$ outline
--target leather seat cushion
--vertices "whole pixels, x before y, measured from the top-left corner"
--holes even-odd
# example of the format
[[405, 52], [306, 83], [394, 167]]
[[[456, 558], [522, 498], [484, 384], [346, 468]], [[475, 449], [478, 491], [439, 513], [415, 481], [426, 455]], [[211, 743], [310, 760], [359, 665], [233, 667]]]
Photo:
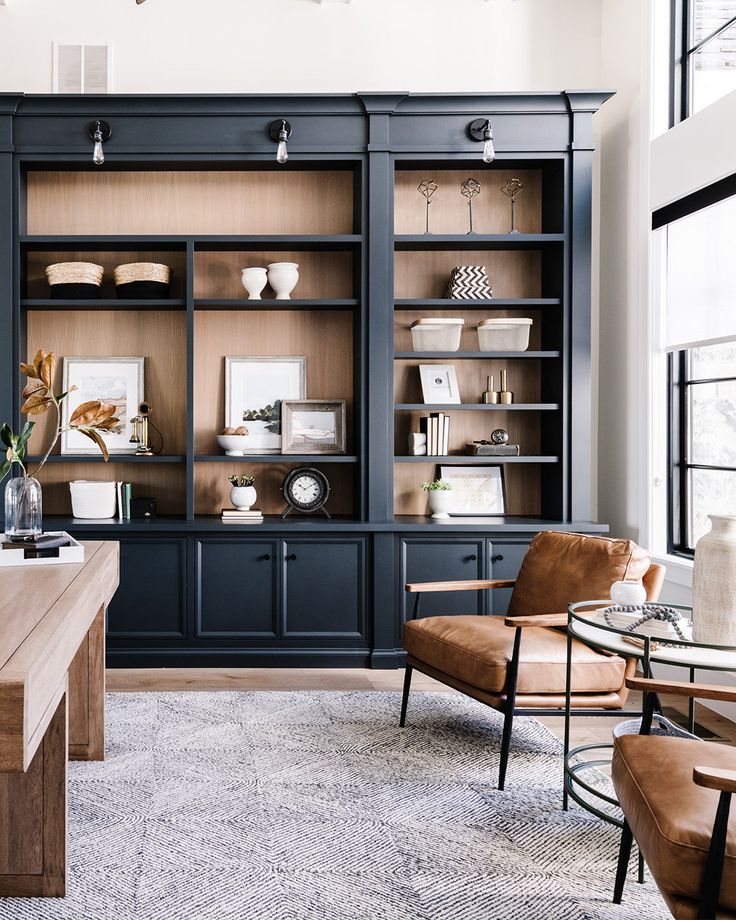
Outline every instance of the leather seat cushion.
[[566, 612], [569, 604], [579, 601], [609, 598], [611, 585], [618, 580], [641, 581], [649, 568], [652, 559], [646, 551], [630, 540], [548, 531], [535, 536], [523, 560], [509, 606], [509, 615], [525, 615]]
[[[404, 647], [411, 656], [439, 671], [466, 683], [492, 693], [500, 693], [505, 687], [508, 666], [512, 658], [515, 629], [505, 625], [502, 617], [487, 616], [439, 616], [409, 621], [404, 627]], [[558, 694], [566, 692], [566, 634], [554, 628], [523, 628], [517, 689], [518, 693], [545, 694]], [[574, 640], [572, 688], [575, 693], [619, 691], [623, 685], [626, 662], [622, 658], [595, 651]]]
[[[628, 735], [615, 740], [612, 779], [620, 802], [639, 846], [660, 890], [671, 906], [683, 900], [698, 902], [719, 796], [718, 791], [700, 787], [692, 781], [693, 766], [707, 766], [736, 770], [736, 749], [711, 742], [653, 736]], [[726, 911], [736, 911], [736, 809], [730, 816], [721, 893], [721, 904]], [[682, 907], [677, 916], [687, 916]]]

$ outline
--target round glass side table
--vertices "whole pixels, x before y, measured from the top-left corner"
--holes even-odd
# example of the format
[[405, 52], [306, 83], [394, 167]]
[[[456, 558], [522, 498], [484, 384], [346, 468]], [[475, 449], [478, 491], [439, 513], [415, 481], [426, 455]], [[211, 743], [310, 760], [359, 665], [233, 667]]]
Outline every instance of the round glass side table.
[[[697, 670], [736, 671], [736, 647], [697, 643], [691, 640], [664, 640], [606, 625], [601, 611], [612, 604], [611, 599], [572, 603], [568, 609], [565, 723], [564, 748], [564, 790], [565, 808], [568, 796], [588, 811], [611, 824], [622, 827], [623, 821], [616, 799], [606, 791], [605, 779], [598, 769], [609, 765], [614, 743], [590, 743], [570, 748], [571, 688], [571, 659], [572, 643], [575, 639], [594, 649], [611, 652], [626, 658], [638, 658], [643, 676], [652, 677], [652, 664], [664, 664], [687, 669], [689, 682], [693, 683]], [[694, 699], [689, 700], [688, 727], [691, 735], [695, 729]], [[619, 710], [600, 710], [601, 715], [630, 716], [635, 714]], [[672, 604], [668, 606], [689, 617], [692, 612], [691, 607]], [[641, 644], [626, 639], [633, 635]]]

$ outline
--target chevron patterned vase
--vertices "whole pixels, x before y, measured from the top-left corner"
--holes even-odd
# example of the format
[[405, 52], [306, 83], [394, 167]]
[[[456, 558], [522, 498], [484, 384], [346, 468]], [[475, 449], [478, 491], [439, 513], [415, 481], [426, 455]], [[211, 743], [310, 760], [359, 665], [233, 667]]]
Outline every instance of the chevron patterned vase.
[[491, 299], [493, 294], [485, 266], [458, 266], [452, 269], [447, 291], [448, 297], [455, 299]]

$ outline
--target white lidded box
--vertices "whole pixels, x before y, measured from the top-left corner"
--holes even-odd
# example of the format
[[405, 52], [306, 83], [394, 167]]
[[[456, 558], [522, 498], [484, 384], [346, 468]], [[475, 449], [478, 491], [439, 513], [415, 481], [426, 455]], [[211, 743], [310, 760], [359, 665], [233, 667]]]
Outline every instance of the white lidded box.
[[528, 348], [530, 332], [533, 322], [532, 318], [517, 318], [505, 317], [503, 318], [491, 318], [481, 321], [478, 326], [479, 349], [484, 352], [499, 351], [524, 351]]
[[412, 323], [411, 328], [413, 350], [419, 352], [450, 352], [459, 350], [461, 333], [465, 320], [461, 318], [421, 318]]
[[73, 517], [83, 519], [105, 519], [114, 517], [117, 509], [117, 491], [115, 482], [106, 482], [79, 480], [69, 482]]

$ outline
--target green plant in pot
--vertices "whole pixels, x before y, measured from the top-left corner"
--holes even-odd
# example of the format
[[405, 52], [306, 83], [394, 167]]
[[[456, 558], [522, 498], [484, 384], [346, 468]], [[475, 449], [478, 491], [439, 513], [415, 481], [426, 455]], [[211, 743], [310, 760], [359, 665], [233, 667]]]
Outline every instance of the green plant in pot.
[[236, 509], [246, 511], [250, 510], [257, 498], [257, 493], [254, 485], [255, 481], [255, 477], [251, 475], [230, 475], [227, 480], [231, 483], [230, 498], [231, 502]]
[[[249, 434], [252, 431], [266, 431], [277, 432], [279, 419], [280, 407], [280, 401], [277, 400], [273, 405], [268, 405], [260, 409], [250, 410], [243, 411], [242, 419], [249, 423]], [[254, 427], [255, 422], [258, 427]]]
[[449, 511], [451, 507], [452, 498], [451, 491], [451, 484], [445, 480], [439, 479], [423, 482], [420, 487], [427, 495], [429, 502], [429, 508], [431, 513], [431, 517], [436, 520], [444, 520], [450, 517]]
[[[117, 428], [119, 420], [115, 415], [115, 407], [96, 400], [87, 401], [79, 405], [71, 415], [67, 424], [62, 423], [61, 408], [64, 401], [75, 387], [65, 392], [54, 394], [53, 383], [55, 356], [40, 349], [30, 364], [20, 363], [20, 369], [28, 380], [22, 394], [24, 401], [20, 411], [29, 418], [18, 435], [5, 422], [0, 429], [0, 440], [5, 450], [5, 457], [0, 469], [0, 482], [15, 469], [21, 471], [7, 483], [5, 491], [5, 533], [10, 540], [16, 542], [30, 542], [42, 534], [42, 504], [41, 487], [36, 477], [47, 461], [63, 432], [74, 429], [92, 440], [99, 448], [105, 461], [109, 460], [109, 452], [100, 433]], [[55, 416], [52, 426], [52, 436], [48, 447], [32, 476], [28, 472], [26, 455], [27, 445], [36, 423], [30, 419], [43, 415], [51, 410]]]

